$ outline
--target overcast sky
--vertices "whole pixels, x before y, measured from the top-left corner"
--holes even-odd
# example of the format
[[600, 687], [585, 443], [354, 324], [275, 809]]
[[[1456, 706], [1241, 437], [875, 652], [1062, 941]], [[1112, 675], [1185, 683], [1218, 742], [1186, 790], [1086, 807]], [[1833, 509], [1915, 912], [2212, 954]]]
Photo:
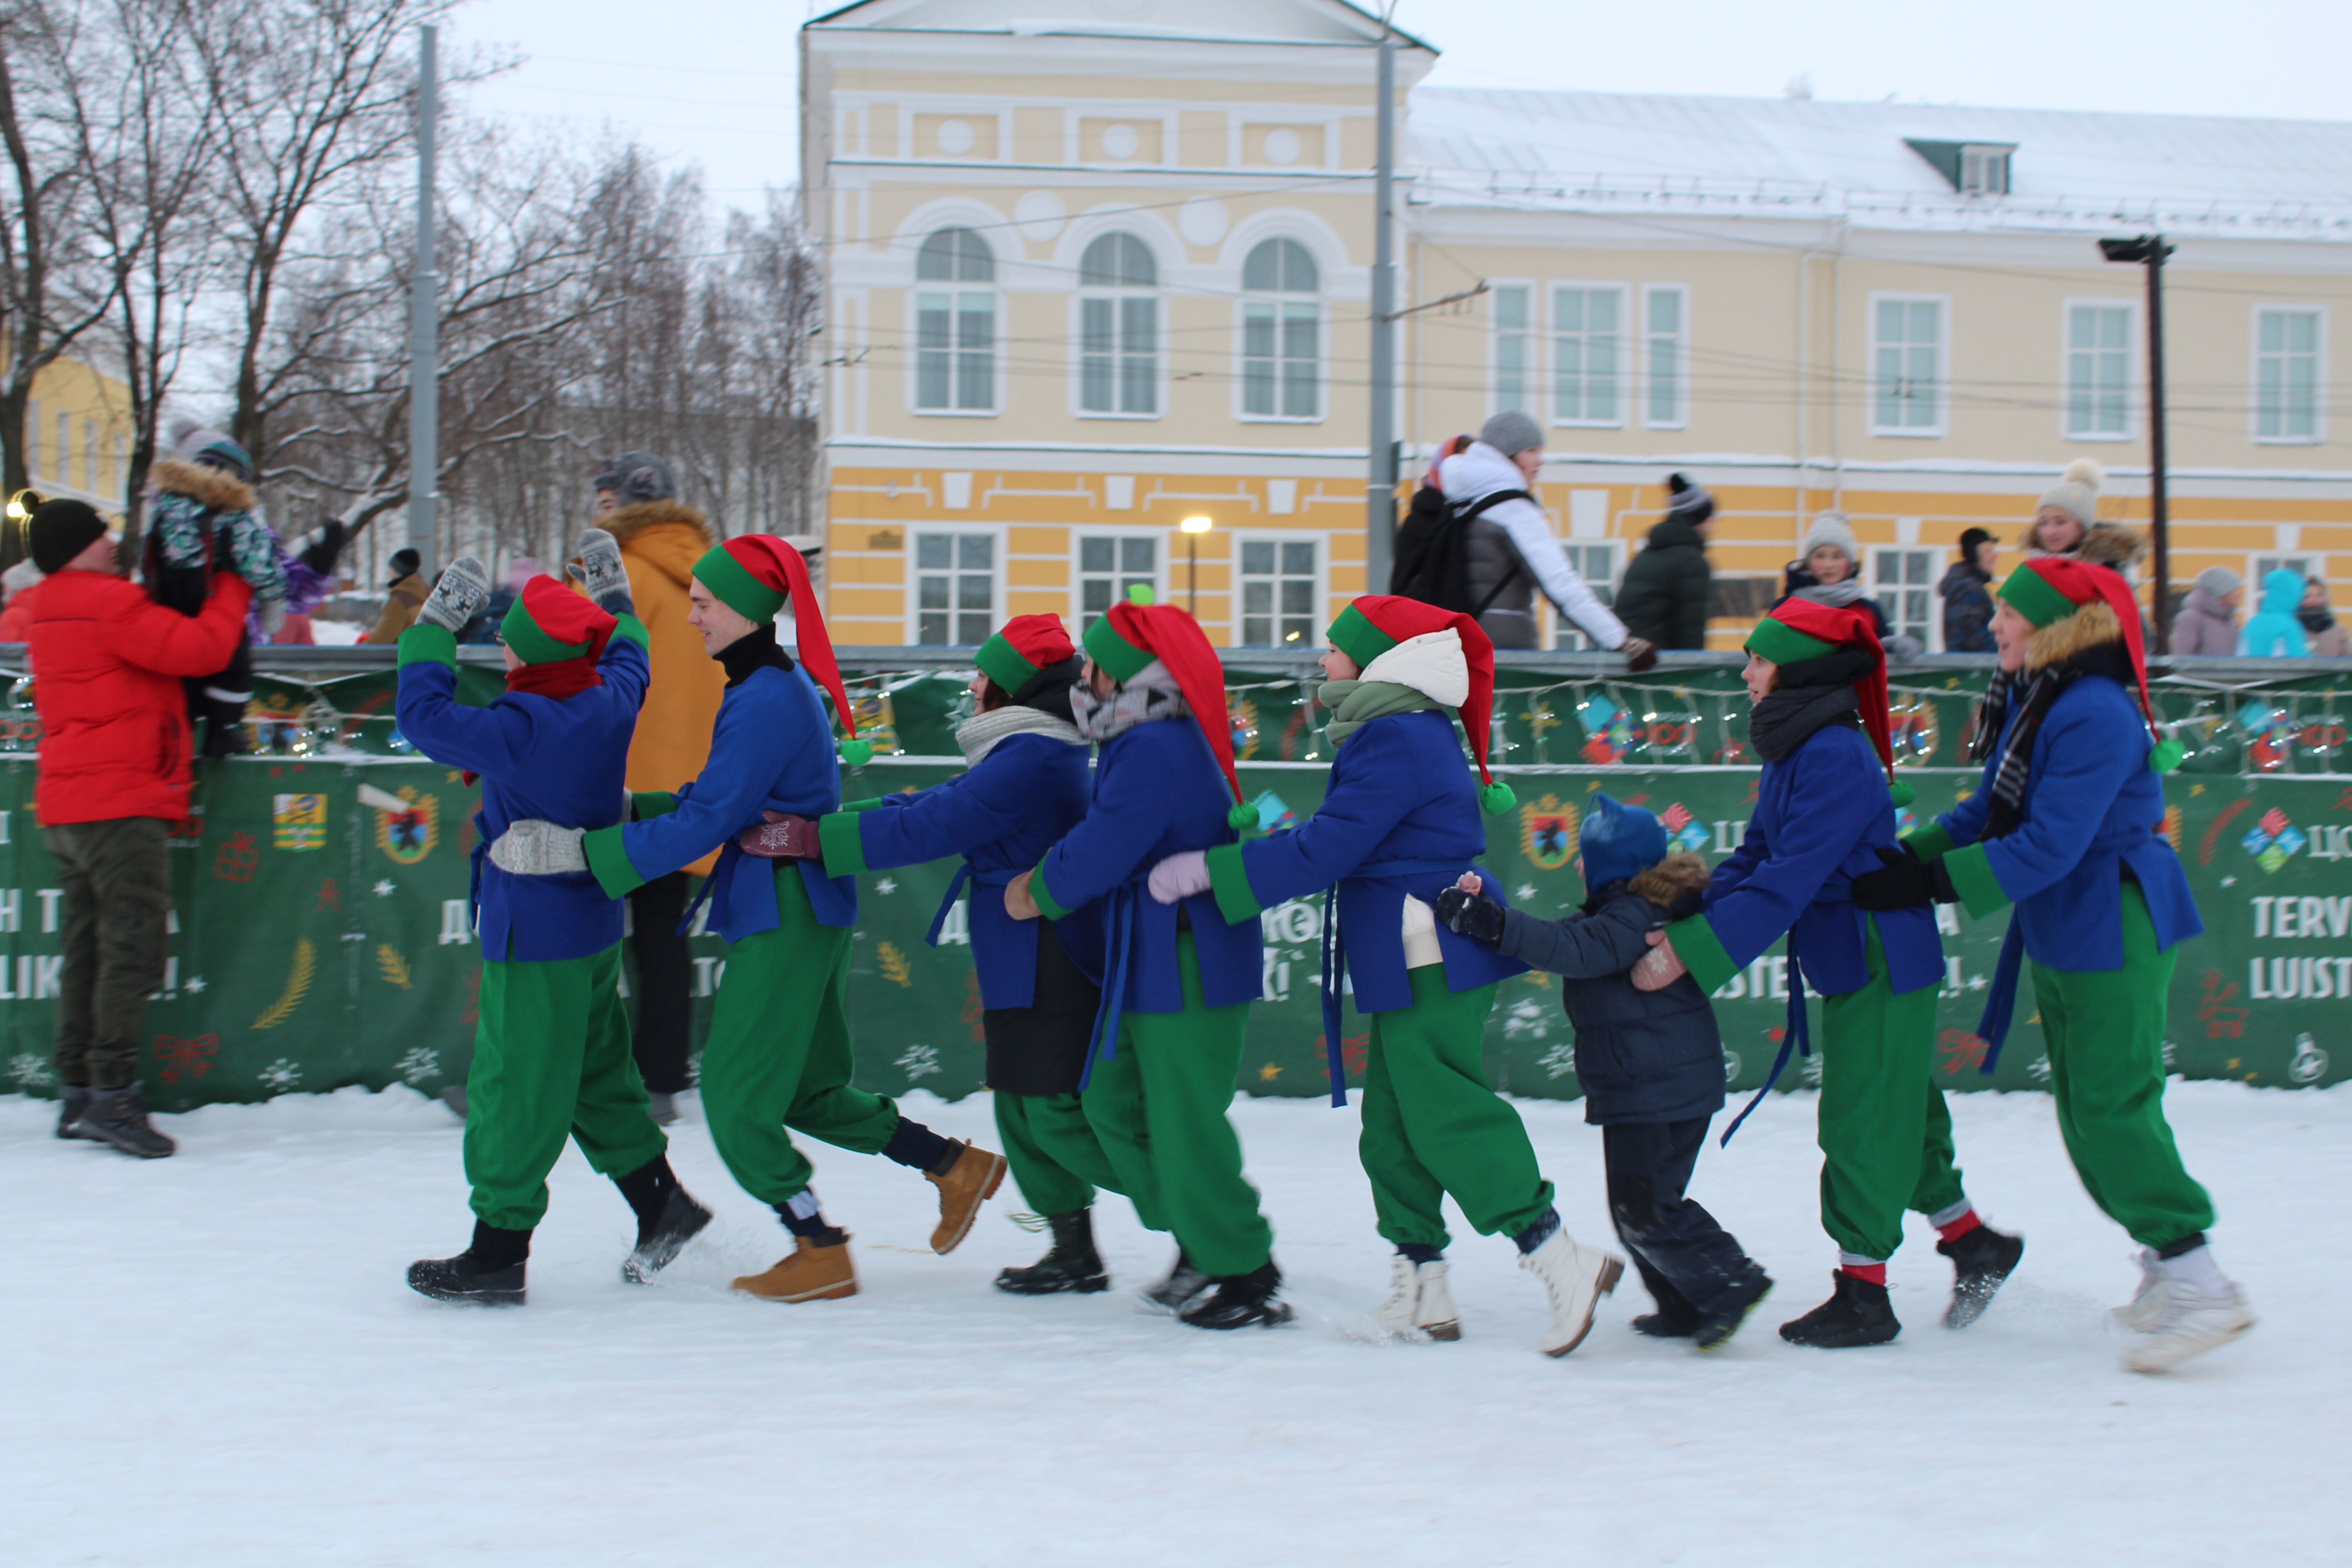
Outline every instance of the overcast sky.
[[[2330, 0], [1979, 0], [1928, 6], [1895, 0], [1682, 0], [1671, 5], [1529, 0], [1399, 0], [1397, 22], [1442, 51], [1433, 84], [1777, 97], [1802, 75], [1818, 99], [2352, 120], [2352, 2]], [[794, 180], [795, 31], [805, 18], [830, 7], [794, 0], [472, 0], [454, 18], [455, 41], [511, 48], [523, 63], [471, 94], [477, 110], [530, 120], [571, 142], [634, 136], [679, 163], [698, 163], [720, 202], [751, 206], [763, 186]]]

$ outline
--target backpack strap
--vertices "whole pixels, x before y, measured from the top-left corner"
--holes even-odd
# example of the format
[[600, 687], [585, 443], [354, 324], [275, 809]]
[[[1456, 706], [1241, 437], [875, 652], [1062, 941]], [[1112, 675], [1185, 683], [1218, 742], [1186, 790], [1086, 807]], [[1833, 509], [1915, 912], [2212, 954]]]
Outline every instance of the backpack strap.
[[[1465, 525], [1494, 507], [1508, 500], [1521, 500], [1535, 503], [1537, 499], [1528, 490], [1516, 489], [1491, 492], [1458, 508], [1449, 508], [1455, 521]], [[1511, 565], [1489, 593], [1470, 613], [1474, 620], [1482, 616], [1521, 573], [1523, 564], [1515, 547], [1511, 552]]]

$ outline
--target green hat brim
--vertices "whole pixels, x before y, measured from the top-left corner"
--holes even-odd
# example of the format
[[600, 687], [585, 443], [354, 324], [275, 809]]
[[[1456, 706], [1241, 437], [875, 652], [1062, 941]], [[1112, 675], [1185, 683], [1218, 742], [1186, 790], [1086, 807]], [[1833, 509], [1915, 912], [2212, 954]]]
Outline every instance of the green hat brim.
[[518, 596], [500, 622], [500, 633], [506, 647], [527, 664], [538, 665], [584, 656], [592, 646], [588, 642], [565, 645], [541, 628], [529, 614], [523, 598]]
[[975, 662], [981, 672], [1009, 696], [1014, 695], [1039, 673], [1039, 668], [1019, 652], [1001, 631], [991, 636], [975, 655]]
[[2082, 607], [2067, 597], [2042, 574], [2022, 565], [2004, 580], [1999, 595], [2038, 629], [2072, 615]]
[[1398, 640], [1370, 621], [1357, 605], [1349, 604], [1334, 621], [1326, 633], [1329, 641], [1360, 668], [1369, 666], [1382, 654], [1398, 646]]
[[1117, 683], [1123, 685], [1157, 659], [1157, 655], [1129, 641], [1118, 632], [1108, 614], [1095, 619], [1085, 630], [1081, 641], [1087, 656]]
[[1767, 616], [1756, 625], [1743, 645], [1746, 650], [1777, 665], [1788, 665], [1822, 657], [1836, 651], [1835, 645], [1800, 631], [1778, 618]]
[[719, 601], [754, 623], [772, 622], [787, 603], [785, 591], [769, 586], [754, 575], [723, 546], [713, 548], [698, 561], [692, 574]]

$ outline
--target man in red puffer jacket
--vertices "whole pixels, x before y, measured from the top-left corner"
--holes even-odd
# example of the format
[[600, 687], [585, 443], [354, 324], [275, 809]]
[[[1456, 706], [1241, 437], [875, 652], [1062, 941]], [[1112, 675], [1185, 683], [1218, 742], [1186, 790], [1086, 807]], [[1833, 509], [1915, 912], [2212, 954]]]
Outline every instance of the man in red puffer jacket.
[[189, 816], [191, 733], [182, 678], [214, 672], [226, 661], [241, 636], [251, 591], [234, 574], [218, 574], [200, 613], [192, 617], [156, 603], [121, 574], [114, 542], [97, 511], [80, 500], [55, 500], [35, 509], [28, 528], [31, 557], [47, 577], [30, 594], [29, 652], [43, 735], [35, 804], [64, 892], [64, 958], [56, 1059], [63, 1089], [58, 1136], [91, 1138], [142, 1158], [169, 1156], [177, 1145], [150, 1124], [135, 1076], [146, 999], [163, 984], [170, 889], [165, 840], [172, 826]]

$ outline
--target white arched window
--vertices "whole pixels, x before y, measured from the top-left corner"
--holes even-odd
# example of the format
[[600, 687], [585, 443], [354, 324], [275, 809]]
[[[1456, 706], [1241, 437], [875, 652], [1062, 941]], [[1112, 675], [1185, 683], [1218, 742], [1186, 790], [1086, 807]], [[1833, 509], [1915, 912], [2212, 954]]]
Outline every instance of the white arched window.
[[917, 257], [915, 406], [925, 412], [984, 413], [994, 411], [995, 372], [993, 348], [996, 310], [993, 257], [984, 238], [967, 227], [946, 227], [925, 238]]
[[1080, 266], [1080, 408], [1087, 414], [1157, 415], [1159, 325], [1156, 263], [1150, 248], [1131, 233], [1115, 232], [1096, 238], [1084, 251]]
[[1319, 280], [1317, 266], [1306, 248], [1292, 239], [1276, 238], [1262, 242], [1249, 252], [1243, 268], [1243, 412], [1251, 416], [1301, 419], [1319, 419]]

